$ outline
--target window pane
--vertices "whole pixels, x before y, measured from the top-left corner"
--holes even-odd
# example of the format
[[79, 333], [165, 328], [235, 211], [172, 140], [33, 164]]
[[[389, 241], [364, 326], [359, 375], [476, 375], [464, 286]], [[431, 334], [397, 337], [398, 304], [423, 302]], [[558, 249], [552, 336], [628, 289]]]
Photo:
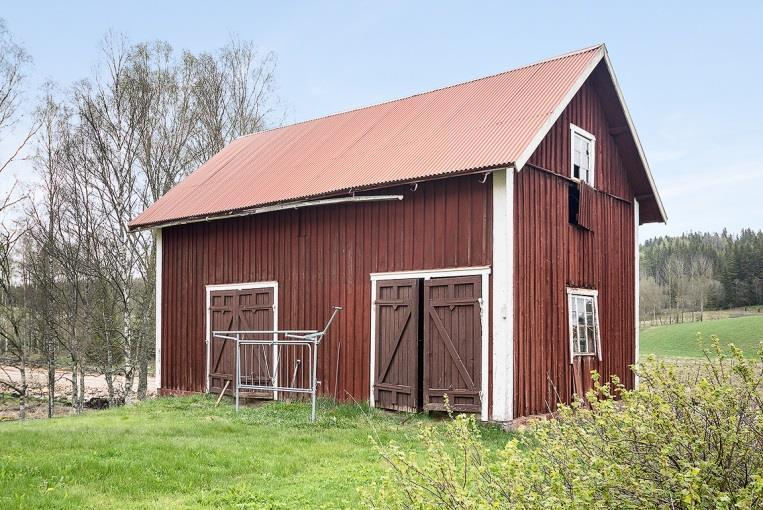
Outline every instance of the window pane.
[[580, 352], [580, 341], [578, 337], [578, 301], [573, 296], [570, 300], [570, 323], [572, 326], [572, 352], [576, 353]]
[[573, 177], [584, 181], [590, 184], [593, 176], [591, 170], [593, 159], [592, 141], [577, 133], [573, 133]]
[[589, 345], [588, 350], [587, 352], [592, 353], [596, 352], [595, 351], [595, 335], [594, 326], [591, 326], [587, 328], [587, 332]]
[[582, 153], [581, 162], [581, 166], [587, 170], [590, 169], [590, 144], [589, 140], [582, 143], [584, 145], [581, 151]]
[[573, 353], [575, 354], [579, 353], [579, 341], [577, 331], [577, 327], [573, 327], [572, 330], [572, 343]]
[[584, 141], [576, 132], [573, 136], [573, 177], [577, 179], [581, 179], [581, 167], [584, 167], [583, 161], [584, 157], [585, 146]]
[[569, 319], [571, 327], [572, 343], [573, 355], [579, 351], [578, 343], [577, 325], [577, 301], [571, 295], [569, 301], [570, 315]]
[[598, 312], [596, 302], [596, 296], [570, 294], [568, 300], [571, 337], [573, 355], [588, 354], [597, 354], [597, 340], [599, 336], [597, 317]]

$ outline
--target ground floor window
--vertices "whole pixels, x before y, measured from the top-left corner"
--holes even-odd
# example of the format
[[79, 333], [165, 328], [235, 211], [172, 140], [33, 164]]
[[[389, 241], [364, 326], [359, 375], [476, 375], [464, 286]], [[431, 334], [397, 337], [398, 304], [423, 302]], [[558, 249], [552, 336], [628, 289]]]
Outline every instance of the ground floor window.
[[577, 356], [595, 355], [601, 359], [601, 344], [599, 324], [598, 294], [596, 290], [588, 289], [568, 288], [569, 335], [571, 359]]

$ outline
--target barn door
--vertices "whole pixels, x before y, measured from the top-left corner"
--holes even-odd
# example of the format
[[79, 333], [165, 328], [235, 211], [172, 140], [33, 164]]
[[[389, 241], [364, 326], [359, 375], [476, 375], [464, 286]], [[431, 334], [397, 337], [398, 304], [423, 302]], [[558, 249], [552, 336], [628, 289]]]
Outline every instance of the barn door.
[[419, 310], [420, 306], [419, 291], [419, 281], [415, 279], [378, 281], [376, 285], [376, 316], [374, 400], [377, 407], [394, 410], [416, 411], [418, 406], [419, 342]]
[[[209, 387], [211, 393], [219, 393], [224, 388], [226, 381], [230, 381], [227, 392], [231, 394], [235, 372], [235, 343], [214, 337], [213, 331], [272, 330], [274, 322], [274, 289], [270, 287], [245, 289], [211, 291], [210, 298], [209, 320], [210, 324], [210, 341]], [[261, 347], [262, 353], [242, 360], [241, 372], [243, 376], [260, 381], [270, 377], [273, 368], [271, 347]]]
[[424, 297], [424, 379], [423, 406], [425, 410], [445, 410], [444, 400], [447, 393], [450, 408], [455, 411], [470, 412], [479, 412], [481, 408], [480, 390], [481, 378], [481, 276], [476, 276], [431, 279], [425, 282]]
[[229, 392], [231, 387], [235, 371], [235, 355], [233, 343], [213, 336], [211, 332], [236, 330], [238, 325], [236, 301], [238, 290], [226, 291], [215, 291], [210, 293], [210, 306], [209, 310], [210, 334], [209, 388], [211, 393], [219, 393], [224, 388], [226, 381], [230, 381]]
[[[239, 330], [246, 331], [264, 331], [273, 330], [274, 319], [273, 306], [274, 291], [273, 287], [237, 291]], [[241, 361], [241, 376], [247, 384], [262, 385], [271, 385], [275, 376], [274, 367], [273, 348], [269, 346], [250, 346], [244, 352]], [[272, 335], [251, 335], [246, 335], [246, 339], [270, 340]]]

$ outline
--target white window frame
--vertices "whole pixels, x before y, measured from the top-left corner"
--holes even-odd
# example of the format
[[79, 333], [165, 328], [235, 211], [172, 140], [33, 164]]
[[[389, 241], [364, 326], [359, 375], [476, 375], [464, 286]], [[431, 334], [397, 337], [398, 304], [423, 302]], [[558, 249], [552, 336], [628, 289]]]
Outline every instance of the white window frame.
[[[570, 123], [570, 154], [571, 158], [570, 163], [570, 176], [573, 180], [585, 182], [594, 188], [595, 184], [595, 171], [596, 149], [596, 137], [591, 133], [574, 124]], [[574, 176], [574, 165], [575, 143], [575, 135], [578, 135], [586, 139], [590, 142], [590, 171], [591, 177], [590, 182]]]
[[[598, 295], [598, 291], [594, 289], [575, 288], [567, 287], [567, 302], [566, 313], [568, 325], [570, 363], [572, 363], [575, 357], [592, 356], [596, 356], [600, 362], [602, 360], [601, 337], [601, 333], [599, 316]], [[595, 352], [583, 353], [575, 353], [573, 338], [573, 325], [571, 319], [571, 298], [574, 296], [593, 297], [593, 306], [595, 333], [594, 346], [595, 344]]]

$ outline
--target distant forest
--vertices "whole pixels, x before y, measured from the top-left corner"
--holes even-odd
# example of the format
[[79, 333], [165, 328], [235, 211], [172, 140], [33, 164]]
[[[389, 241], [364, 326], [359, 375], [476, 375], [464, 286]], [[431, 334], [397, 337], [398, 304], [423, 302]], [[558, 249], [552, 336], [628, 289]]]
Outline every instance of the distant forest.
[[746, 229], [737, 235], [730, 234], [725, 230], [721, 233], [689, 233], [674, 237], [668, 236], [647, 240], [640, 248], [641, 266], [640, 301], [642, 320], [681, 322], [685, 320], [702, 320], [704, 310], [753, 306], [763, 304], [763, 232]]

